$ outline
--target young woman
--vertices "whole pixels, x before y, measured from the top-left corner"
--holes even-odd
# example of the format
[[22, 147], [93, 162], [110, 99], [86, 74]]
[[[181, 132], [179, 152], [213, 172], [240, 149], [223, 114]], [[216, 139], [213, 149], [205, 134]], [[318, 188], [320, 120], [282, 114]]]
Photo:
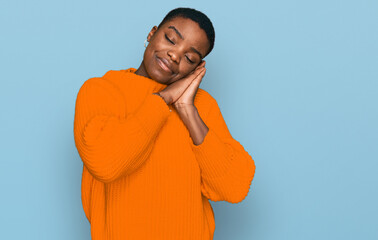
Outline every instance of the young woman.
[[82, 200], [84, 211], [91, 225], [92, 239], [116, 239], [207, 240], [212, 239], [215, 230], [214, 213], [209, 201], [225, 201], [237, 204], [247, 196], [255, 170], [254, 161], [242, 145], [231, 136], [215, 99], [207, 92], [199, 87], [206, 70], [203, 58], [209, 54], [213, 48], [215, 35], [212, 23], [202, 12], [188, 8], [177, 8], [168, 13], [159, 25], [152, 28], [147, 37], [148, 45], [145, 50], [142, 62], [138, 69], [110, 70], [104, 76], [88, 79], [79, 90], [75, 108], [74, 131], [75, 143], [83, 163], [82, 184]]

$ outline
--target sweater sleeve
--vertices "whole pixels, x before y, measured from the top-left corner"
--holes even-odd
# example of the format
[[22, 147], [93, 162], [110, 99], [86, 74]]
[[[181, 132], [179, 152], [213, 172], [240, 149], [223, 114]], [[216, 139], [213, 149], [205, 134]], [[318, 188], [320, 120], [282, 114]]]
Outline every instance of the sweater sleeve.
[[226, 125], [216, 100], [211, 97], [213, 103], [207, 116], [204, 120], [209, 129], [202, 143], [195, 145], [191, 140], [191, 145], [197, 161], [201, 170], [201, 188], [202, 194], [212, 201], [226, 201], [232, 203], [237, 203], [242, 201], [247, 196], [255, 171], [255, 165], [253, 159], [239, 142], [232, 137]]
[[103, 78], [91, 78], [84, 83], [78, 92], [75, 109], [74, 126], [74, 133], [75, 143], [83, 163], [90, 173], [98, 180], [105, 183], [112, 182], [120, 177], [131, 173], [144, 163], [150, 154], [157, 135], [170, 113], [168, 106], [161, 97], [153, 94], [148, 95], [138, 110], [126, 116], [125, 115], [127, 105], [122, 94], [119, 89]]

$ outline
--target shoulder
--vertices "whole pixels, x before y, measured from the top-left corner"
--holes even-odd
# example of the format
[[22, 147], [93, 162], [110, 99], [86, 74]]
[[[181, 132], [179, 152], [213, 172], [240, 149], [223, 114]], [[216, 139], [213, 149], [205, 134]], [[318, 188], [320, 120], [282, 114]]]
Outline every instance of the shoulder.
[[99, 97], [103, 95], [106, 96], [104, 95], [110, 96], [114, 98], [119, 98], [121, 97], [120, 92], [114, 80], [120, 77], [121, 72], [116, 70], [109, 70], [101, 77], [93, 77], [86, 80], [82, 85], [79, 90], [78, 95], [88, 94], [93, 95], [95, 95]]
[[117, 79], [122, 77], [123, 72], [120, 70], [108, 70], [103, 76], [99, 77], [92, 77], [88, 79], [83, 83], [82, 87], [90, 86], [95, 85], [107, 85], [112, 84], [112, 82]]
[[126, 108], [124, 98], [119, 89], [106, 79], [102, 77], [93, 77], [88, 79], [83, 83], [78, 92], [76, 100], [76, 104], [75, 111], [82, 113], [89, 114], [92, 110], [94, 115], [95, 113], [109, 114], [114, 114], [117, 116], [124, 116]]
[[112, 87], [118, 88], [123, 84], [126, 82], [127, 78], [125, 78], [125, 70], [110, 70], [106, 72], [101, 78], [108, 82], [110, 84], [114, 86]]
[[107, 80], [110, 81], [123, 78], [124, 76], [125, 71], [123, 70], [108, 70], [102, 77], [102, 78]]

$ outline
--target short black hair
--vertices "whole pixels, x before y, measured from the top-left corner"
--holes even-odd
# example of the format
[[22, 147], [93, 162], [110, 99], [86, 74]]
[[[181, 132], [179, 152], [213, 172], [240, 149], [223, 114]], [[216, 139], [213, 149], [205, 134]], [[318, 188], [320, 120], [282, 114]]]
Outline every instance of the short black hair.
[[190, 19], [199, 24], [200, 28], [204, 30], [207, 36], [210, 45], [208, 51], [205, 56], [209, 54], [212, 50], [214, 46], [215, 38], [215, 33], [213, 25], [210, 19], [203, 13], [195, 9], [191, 8], [185, 8], [181, 7], [172, 10], [166, 15], [162, 21], [158, 26], [158, 29], [165, 23], [170, 20], [177, 17], [181, 17], [185, 18]]

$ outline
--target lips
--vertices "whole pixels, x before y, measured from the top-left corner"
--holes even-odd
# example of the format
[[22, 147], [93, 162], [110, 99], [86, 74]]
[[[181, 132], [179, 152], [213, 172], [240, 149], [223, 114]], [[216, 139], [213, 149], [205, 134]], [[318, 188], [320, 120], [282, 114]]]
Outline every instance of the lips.
[[168, 73], [173, 73], [171, 65], [166, 59], [157, 57], [157, 61], [161, 68]]

